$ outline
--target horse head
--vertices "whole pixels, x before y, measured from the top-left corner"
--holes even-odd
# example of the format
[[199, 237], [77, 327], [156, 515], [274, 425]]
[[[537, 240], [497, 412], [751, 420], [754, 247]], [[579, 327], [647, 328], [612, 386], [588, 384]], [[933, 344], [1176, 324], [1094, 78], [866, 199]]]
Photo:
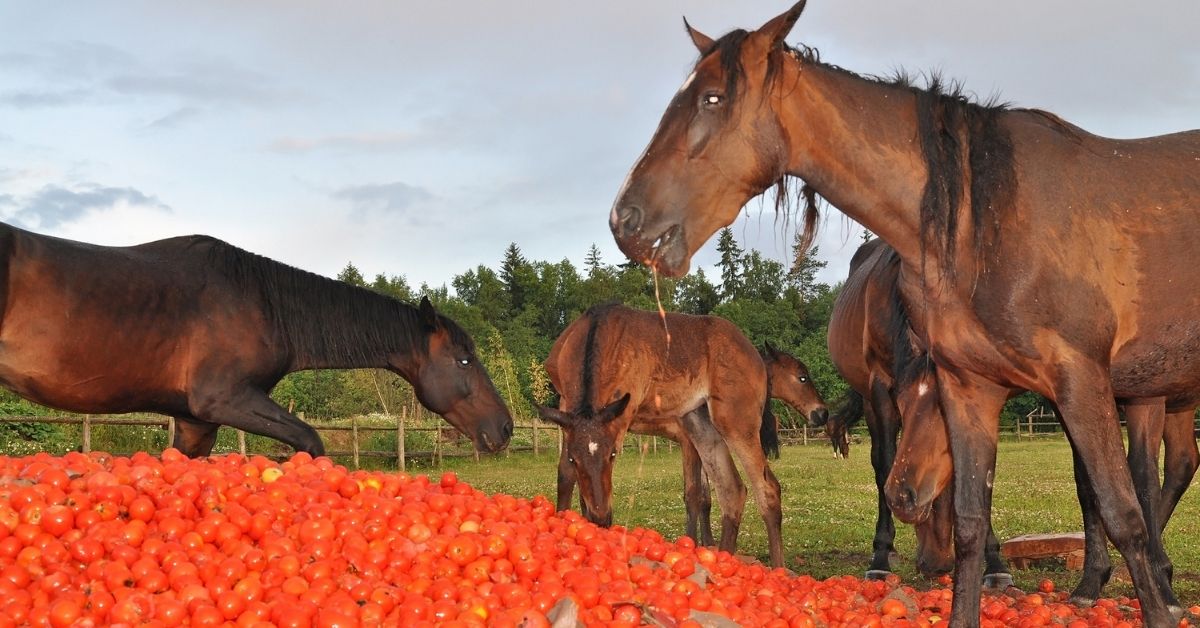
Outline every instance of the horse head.
[[[684, 23], [701, 56], [695, 67], [671, 101], [651, 141], [630, 172], [614, 203], [608, 222], [620, 249], [630, 258], [674, 277], [687, 273], [692, 255], [720, 228], [732, 222], [747, 201], [786, 179], [789, 141], [778, 113], [780, 96], [788, 89], [779, 83], [777, 71], [786, 52], [783, 41], [804, 8], [804, 0], [754, 31], [735, 30], [715, 41]], [[806, 234], [810, 234], [815, 215], [815, 208], [806, 219]]]
[[811, 425], [818, 426], [826, 423], [830, 414], [821, 394], [815, 387], [807, 367], [804, 363], [788, 353], [777, 349], [769, 342], [759, 351], [767, 370], [771, 397], [779, 399], [803, 414]]
[[563, 429], [563, 447], [567, 450], [568, 461], [575, 469], [585, 517], [595, 524], [607, 527], [612, 524], [612, 475], [614, 463], [629, 422], [616, 420], [625, 411], [631, 396], [627, 393], [597, 410], [587, 408], [579, 412], [569, 412], [538, 405], [537, 409], [541, 418], [558, 425]]
[[392, 368], [410, 380], [419, 401], [426, 407], [469, 436], [478, 450], [484, 452], [498, 451], [507, 446], [513, 431], [513, 423], [510, 413], [476, 354], [471, 338], [457, 323], [437, 312], [427, 298], [423, 297], [419, 307], [419, 320], [426, 340], [424, 350], [393, 358]]
[[885, 496], [894, 514], [903, 521], [913, 524], [927, 520], [933, 511], [934, 502], [947, 488], [952, 480], [953, 468], [945, 420], [941, 411], [935, 374], [932, 365], [924, 368], [907, 369], [895, 386], [896, 401], [903, 423], [894, 463], [885, 485]]

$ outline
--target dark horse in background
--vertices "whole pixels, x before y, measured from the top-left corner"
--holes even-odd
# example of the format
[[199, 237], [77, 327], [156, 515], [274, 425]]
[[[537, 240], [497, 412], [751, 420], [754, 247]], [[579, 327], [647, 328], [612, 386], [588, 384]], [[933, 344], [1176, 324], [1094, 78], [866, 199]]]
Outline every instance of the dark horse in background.
[[971, 102], [954, 89], [946, 93], [936, 76], [926, 88], [863, 76], [823, 63], [814, 49], [788, 47], [783, 41], [803, 12], [804, 0], [754, 31], [736, 30], [716, 40], [687, 27], [701, 58], [668, 107], [654, 135], [619, 192], [610, 215], [610, 228], [625, 255], [674, 277], [686, 273], [693, 253], [719, 228], [729, 224], [750, 199], [794, 176], [804, 181], [806, 239], [811, 238], [817, 194], [893, 246], [902, 261], [898, 284], [914, 330], [936, 367], [935, 379], [954, 463], [955, 561], [953, 627], [979, 623], [981, 561], [990, 511], [1000, 410], [1012, 389], [1032, 390], [1056, 406], [1095, 493], [1104, 527], [1127, 563], [1147, 626], [1173, 626], [1183, 611], [1169, 583], [1170, 564], [1157, 534], [1150, 534], [1142, 513], [1154, 509], [1155, 496], [1137, 492], [1124, 454], [1115, 398], [1188, 407], [1200, 399], [1200, 266], [1194, 263], [1194, 244], [1200, 233], [1200, 134], [1194, 131], [1143, 139], [1117, 140], [1096, 136], [1047, 112]]
[[319, 456], [325, 451], [317, 431], [273, 402], [267, 393], [289, 372], [320, 368], [387, 368], [409, 381], [422, 404], [471, 437], [479, 451], [491, 452], [506, 447], [512, 432], [512, 418], [476, 355], [472, 340], [454, 321], [437, 313], [426, 298], [418, 308], [377, 293], [290, 267], [206, 236], [177, 237], [128, 247], [108, 247], [49, 237], [0, 224], [0, 300], [4, 305], [0, 329], [0, 384], [30, 401], [67, 411], [85, 413], [156, 412], [177, 418], [174, 446], [191, 457], [209, 455], [221, 424], [276, 439], [298, 450]]
[[[628, 429], [632, 433], [668, 438], [680, 444], [683, 469], [686, 521], [685, 534], [706, 546], [715, 544], [711, 524], [711, 489], [699, 453], [683, 428], [682, 421], [674, 422], [634, 417]], [[803, 362], [786, 352], [777, 349], [768, 342], [760, 351], [767, 373], [768, 397], [784, 402], [804, 415], [810, 424], [827, 424], [828, 410], [823, 398], [813, 383], [807, 367]], [[577, 482], [575, 468], [567, 449], [563, 448], [560, 454], [557, 478], [557, 507], [560, 511], [570, 509], [573, 491]], [[777, 422], [768, 405], [764, 410], [760, 432], [760, 439], [767, 454], [778, 457]]]
[[751, 342], [733, 323], [719, 317], [643, 311], [613, 304], [592, 307], [562, 331], [544, 365], [560, 397], [558, 409], [538, 406], [540, 417], [564, 428], [564, 449], [578, 481], [585, 517], [606, 527], [612, 523], [612, 470], [624, 436], [635, 420], [642, 424], [677, 425], [696, 449], [704, 470], [716, 490], [723, 519], [719, 549], [734, 552], [747, 493], [729, 452], [738, 456], [766, 526], [771, 565], [783, 566], [780, 484], [768, 466], [765, 451], [778, 444], [774, 416], [764, 421], [767, 392], [766, 366]]
[[[871, 461], [877, 489], [878, 505], [872, 559], [866, 574], [868, 578], [882, 578], [891, 572], [890, 557], [894, 552], [895, 525], [885, 492], [885, 486], [897, 455], [897, 442], [902, 424], [902, 415], [937, 412], [937, 408], [919, 404], [920, 399], [913, 393], [898, 399], [901, 392], [911, 392], [911, 384], [902, 389], [902, 377], [924, 353], [914, 346], [916, 342], [896, 290], [899, 260], [883, 240], [874, 239], [861, 246], [851, 260], [849, 274], [834, 303], [828, 328], [828, 346], [831, 359], [851, 388], [847, 402], [829, 418], [829, 433], [845, 433], [849, 425], [864, 416], [871, 440]], [[926, 507], [925, 515], [914, 522], [917, 543], [915, 564], [920, 572], [929, 578], [949, 572], [953, 565], [952, 531], [953, 506], [950, 493], [944, 493]], [[989, 526], [984, 586], [1001, 589], [1013, 582], [1000, 553], [999, 543]], [[907, 403], [907, 413], [902, 413], [898, 403]], [[920, 441], [913, 440], [913, 450], [920, 448]]]

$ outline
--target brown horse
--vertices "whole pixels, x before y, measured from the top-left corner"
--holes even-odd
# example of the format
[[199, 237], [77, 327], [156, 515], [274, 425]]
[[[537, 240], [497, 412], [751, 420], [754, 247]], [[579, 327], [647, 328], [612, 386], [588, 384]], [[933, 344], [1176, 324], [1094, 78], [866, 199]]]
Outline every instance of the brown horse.
[[[719, 317], [655, 313], [611, 304], [590, 308], [558, 337], [545, 364], [552, 383], [560, 393], [559, 409], [538, 406], [540, 417], [564, 428], [564, 448], [577, 477], [585, 516], [599, 525], [612, 524], [612, 469], [621, 441], [635, 419], [676, 425], [694, 446], [706, 473], [715, 486], [722, 513], [721, 549], [734, 552], [747, 492], [732, 462], [730, 448], [740, 461], [766, 525], [771, 564], [782, 567], [780, 486], [767, 463], [760, 431], [767, 397], [766, 367], [752, 344], [733, 323]], [[767, 422], [773, 434], [774, 421]]]
[[653, 138], [621, 189], [610, 214], [610, 227], [625, 255], [675, 276], [686, 271], [693, 253], [720, 227], [730, 224], [748, 200], [792, 176], [806, 181], [806, 234], [811, 238], [816, 193], [894, 246], [901, 259], [900, 290], [914, 330], [936, 365], [936, 383], [953, 454], [956, 565], [952, 627], [979, 622], [979, 574], [990, 511], [999, 414], [1011, 388], [1033, 390], [1054, 403], [1094, 486], [1104, 527], [1126, 561], [1148, 626], [1171, 626], [1183, 612], [1169, 584], [1169, 561], [1141, 514], [1154, 506], [1136, 492], [1124, 455], [1114, 399], [1186, 398], [1180, 407], [1200, 401], [1200, 324], [1191, 315], [1200, 304], [1200, 267], [1192, 262], [1192, 244], [1200, 233], [1200, 131], [1133, 140], [1096, 137], [1050, 113], [974, 103], [934, 78], [928, 88], [864, 77], [821, 62], [815, 50], [783, 44], [806, 4], [802, 1], [754, 31], [736, 30], [716, 40], [687, 27], [701, 58], [668, 107]]
[[[632, 433], [670, 438], [680, 444], [683, 469], [686, 522], [685, 534], [704, 545], [713, 546], [714, 540], [710, 519], [711, 509], [711, 493], [708, 480], [703, 471], [701, 457], [679, 421], [668, 421], [639, 417], [633, 419], [628, 429]], [[811, 424], [827, 423], [828, 410], [821, 395], [812, 382], [807, 366], [795, 357], [767, 343], [760, 351], [767, 373], [768, 397], [780, 400], [802, 413]], [[577, 482], [575, 469], [565, 447], [560, 452], [557, 480], [557, 506], [560, 511], [570, 508], [572, 495]], [[775, 428], [775, 419], [768, 406], [763, 415], [760, 436], [764, 452], [778, 456], [778, 441]]]
[[[848, 425], [864, 415], [871, 439], [871, 461], [879, 497], [872, 560], [865, 576], [881, 579], [891, 572], [890, 557], [894, 552], [895, 527], [884, 489], [897, 456], [897, 440], [902, 426], [927, 414], [941, 416], [936, 405], [922, 404], [920, 398], [906, 393], [912, 381], [903, 374], [922, 367], [925, 356], [912, 332], [895, 286], [900, 264], [893, 250], [878, 238], [861, 245], [851, 260], [849, 275], [834, 301], [828, 328], [828, 346], [831, 359], [851, 388], [850, 401], [829, 419], [834, 432], [845, 432]], [[947, 493], [925, 507], [920, 518], [907, 519], [914, 522], [917, 540], [916, 565], [920, 572], [931, 577], [948, 572], [953, 565], [952, 530], [952, 503]], [[1000, 553], [998, 541], [989, 526], [985, 555], [984, 587], [1002, 589], [1013, 582]], [[916, 455], [921, 441], [913, 439], [906, 456]]]
[[316, 431], [269, 399], [268, 393], [286, 373], [315, 368], [388, 368], [412, 383], [419, 401], [471, 437], [480, 451], [495, 451], [507, 446], [513, 420], [476, 356], [472, 340], [454, 321], [437, 313], [426, 298], [418, 308], [368, 290], [289, 267], [206, 236], [179, 237], [128, 247], [107, 247], [49, 237], [0, 224], [0, 300], [4, 305], [0, 329], [0, 384], [31, 401], [71, 412], [97, 413], [156, 412], [177, 418], [174, 446], [191, 457], [210, 454], [220, 424], [277, 439], [297, 450], [320, 456], [325, 449]]

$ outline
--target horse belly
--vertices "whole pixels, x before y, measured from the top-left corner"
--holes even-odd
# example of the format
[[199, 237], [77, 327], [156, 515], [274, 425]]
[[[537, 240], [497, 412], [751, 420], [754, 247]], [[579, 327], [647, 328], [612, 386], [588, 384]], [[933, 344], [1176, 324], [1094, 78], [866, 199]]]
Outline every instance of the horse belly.
[[1136, 338], [1122, 347], [1114, 357], [1111, 369], [1114, 391], [1118, 397], [1137, 398], [1166, 396], [1178, 399], [1200, 400], [1200, 321], [1184, 320], [1163, 330]]

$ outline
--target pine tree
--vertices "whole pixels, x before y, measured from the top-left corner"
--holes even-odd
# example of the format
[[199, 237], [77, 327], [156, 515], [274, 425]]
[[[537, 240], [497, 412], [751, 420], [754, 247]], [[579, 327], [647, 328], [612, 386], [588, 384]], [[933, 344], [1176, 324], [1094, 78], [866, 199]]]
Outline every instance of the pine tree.
[[597, 246], [593, 243], [590, 247], [588, 252], [585, 257], [585, 265], [589, 277], [592, 276], [599, 271], [602, 265], [601, 253]]
[[504, 258], [501, 266], [500, 277], [509, 296], [510, 313], [515, 315], [523, 309], [526, 298], [526, 291], [522, 276], [529, 264], [523, 256], [520, 249], [514, 242], [509, 245], [505, 251]]
[[365, 287], [366, 283], [362, 273], [349, 261], [344, 268], [335, 278], [339, 280], [356, 286]]
[[724, 227], [719, 233], [717, 249], [720, 254], [718, 265], [721, 271], [721, 294], [722, 300], [730, 300], [738, 296], [741, 286], [741, 271], [743, 251], [735, 240], [732, 231], [729, 227]]

